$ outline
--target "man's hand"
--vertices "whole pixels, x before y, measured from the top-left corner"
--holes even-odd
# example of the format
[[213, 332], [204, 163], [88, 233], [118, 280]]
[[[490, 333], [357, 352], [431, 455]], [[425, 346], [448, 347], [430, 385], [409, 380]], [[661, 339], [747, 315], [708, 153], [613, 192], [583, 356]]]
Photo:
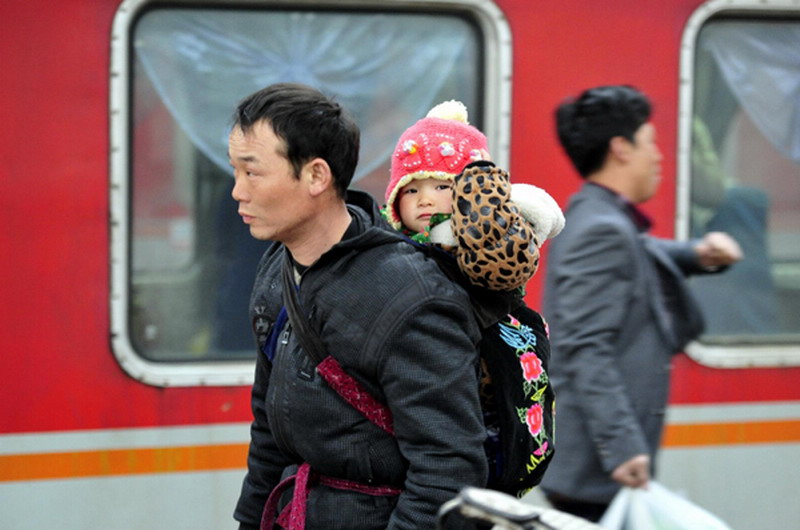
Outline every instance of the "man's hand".
[[730, 265], [741, 260], [743, 256], [742, 251], [737, 241], [724, 232], [709, 232], [703, 238], [694, 248], [698, 256], [700, 264], [705, 268], [712, 268]]
[[636, 456], [621, 464], [612, 471], [611, 478], [622, 485], [634, 488], [646, 487], [650, 477], [650, 456], [643, 454]]

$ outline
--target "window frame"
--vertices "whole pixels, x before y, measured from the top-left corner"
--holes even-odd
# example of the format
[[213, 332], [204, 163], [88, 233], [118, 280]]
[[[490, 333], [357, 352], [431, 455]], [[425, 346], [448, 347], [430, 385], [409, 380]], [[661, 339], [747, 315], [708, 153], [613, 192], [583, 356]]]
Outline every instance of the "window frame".
[[111, 35], [109, 102], [110, 120], [109, 124], [110, 296], [110, 341], [114, 356], [127, 374], [145, 384], [161, 387], [210, 386], [236, 386], [252, 384], [254, 375], [254, 361], [226, 360], [163, 362], [152, 361], [137, 353], [129, 336], [131, 283], [131, 151], [132, 43], [134, 25], [143, 10], [161, 7], [282, 8], [293, 7], [324, 10], [343, 9], [395, 12], [422, 12], [432, 9], [439, 13], [467, 16], [476, 23], [483, 36], [483, 114], [484, 132], [494, 146], [493, 155], [499, 165], [508, 166], [510, 141], [512, 50], [511, 31], [505, 16], [493, 2], [482, 0], [244, 0], [232, 3], [216, 0], [127, 0], [119, 6], [114, 18]]
[[[800, 20], [800, 4], [795, 0], [711, 0], [698, 7], [690, 17], [683, 32], [680, 55], [676, 199], [675, 235], [678, 240], [689, 240], [691, 195], [691, 151], [693, 142], [692, 123], [694, 110], [695, 52], [700, 31], [706, 23], [715, 18], [731, 16], [743, 19], [764, 19], [789, 15]], [[771, 367], [800, 366], [800, 343], [780, 344], [755, 343], [743, 340], [735, 344], [707, 344], [698, 340], [691, 343], [686, 349], [686, 353], [694, 360], [704, 365], [719, 368]]]

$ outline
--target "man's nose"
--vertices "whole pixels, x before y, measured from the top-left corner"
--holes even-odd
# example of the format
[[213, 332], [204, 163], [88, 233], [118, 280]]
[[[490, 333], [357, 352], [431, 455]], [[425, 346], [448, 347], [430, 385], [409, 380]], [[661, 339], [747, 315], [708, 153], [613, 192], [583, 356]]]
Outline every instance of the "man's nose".
[[239, 179], [234, 177], [234, 185], [232, 190], [231, 195], [234, 200], [238, 202], [245, 202], [248, 195], [247, 195], [244, 184], [242, 182], [243, 179]]

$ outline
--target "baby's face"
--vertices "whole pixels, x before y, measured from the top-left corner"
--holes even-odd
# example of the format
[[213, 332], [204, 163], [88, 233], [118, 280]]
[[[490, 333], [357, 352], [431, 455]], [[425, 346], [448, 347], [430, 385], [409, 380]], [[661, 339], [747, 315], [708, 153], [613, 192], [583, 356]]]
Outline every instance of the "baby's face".
[[427, 178], [412, 181], [401, 189], [398, 195], [399, 199], [398, 209], [403, 224], [408, 228], [416, 232], [420, 232], [429, 225], [431, 216], [438, 213], [446, 214], [451, 213], [452, 201], [452, 181]]

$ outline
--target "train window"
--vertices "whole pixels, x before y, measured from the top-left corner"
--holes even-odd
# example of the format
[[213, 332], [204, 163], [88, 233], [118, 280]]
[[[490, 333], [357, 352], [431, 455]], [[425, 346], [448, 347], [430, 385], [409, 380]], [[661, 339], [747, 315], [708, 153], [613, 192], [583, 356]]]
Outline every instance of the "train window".
[[746, 258], [723, 274], [695, 277], [691, 283], [706, 318], [706, 332], [688, 352], [707, 364], [727, 366], [800, 364], [797, 346], [800, 341], [800, 54], [800, 11], [785, 11], [789, 3], [758, 1], [753, 11], [740, 11], [747, 2], [734, 2], [739, 10], [708, 13], [694, 34], [690, 67], [684, 71], [691, 82], [681, 103], [685, 112], [681, 126], [684, 143], [681, 162], [685, 174], [680, 229], [686, 237], [695, 237], [709, 231], [724, 231], [738, 239]]
[[362, 130], [362, 149], [354, 186], [381, 198], [388, 174], [389, 155], [400, 132], [444, 99], [460, 99], [470, 108], [470, 121], [486, 130], [499, 159], [507, 155], [507, 115], [510, 39], [500, 12], [491, 3], [475, 0], [444, 9], [439, 1], [393, 2], [390, 11], [383, 2], [343, 2], [338, 11], [334, 2], [272, 2], [239, 4], [183, 3], [146, 1], [123, 3], [115, 19], [112, 46], [111, 98], [112, 328], [115, 354], [129, 374], [155, 385], [242, 384], [251, 380], [255, 348], [248, 318], [248, 300], [256, 265], [267, 244], [253, 239], [237, 214], [237, 207], [230, 195], [233, 183], [226, 152], [231, 115], [239, 99], [273, 82], [302, 82], [337, 98], [354, 116]]

